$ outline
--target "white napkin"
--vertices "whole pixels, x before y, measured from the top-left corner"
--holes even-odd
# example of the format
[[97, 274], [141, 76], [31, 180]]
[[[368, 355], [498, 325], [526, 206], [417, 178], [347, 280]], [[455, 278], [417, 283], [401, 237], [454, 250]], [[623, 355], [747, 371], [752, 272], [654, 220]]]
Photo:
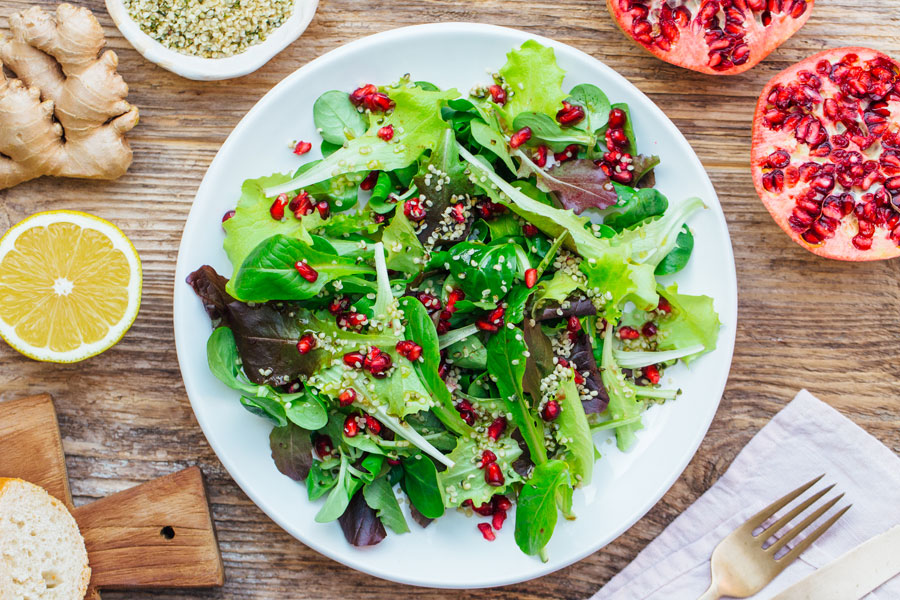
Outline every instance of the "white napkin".
[[[767, 599], [866, 540], [900, 522], [900, 458], [864, 430], [803, 389], [789, 404], [748, 443], [718, 482], [672, 523], [625, 568], [590, 600], [695, 600], [709, 586], [709, 559], [714, 548], [727, 534], [771, 502], [820, 474], [827, 474], [808, 494], [831, 483], [837, 484], [829, 497], [841, 491], [847, 495], [839, 506], [852, 502], [853, 508], [754, 599]], [[887, 600], [900, 598], [900, 577], [895, 577], [865, 598]]]

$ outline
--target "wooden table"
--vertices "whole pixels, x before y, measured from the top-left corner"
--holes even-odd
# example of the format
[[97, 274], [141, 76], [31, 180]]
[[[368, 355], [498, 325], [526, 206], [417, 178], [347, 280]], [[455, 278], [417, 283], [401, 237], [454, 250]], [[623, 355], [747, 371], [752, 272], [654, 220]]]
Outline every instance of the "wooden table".
[[[141, 124], [129, 135], [135, 158], [129, 173], [118, 182], [100, 183], [43, 179], [0, 192], [0, 232], [31, 213], [52, 209], [86, 210], [115, 222], [132, 238], [144, 262], [144, 296], [140, 314], [128, 335], [111, 351], [78, 365], [56, 366], [32, 362], [0, 343], [0, 399], [50, 391], [56, 400], [76, 505], [194, 464], [205, 471], [228, 580], [225, 589], [187, 593], [106, 593], [103, 598], [391, 598], [412, 595], [423, 598], [586, 598], [617, 572], [723, 473], [742, 446], [803, 386], [867, 429], [896, 452], [900, 452], [900, 366], [900, 260], [867, 264], [847, 264], [819, 259], [795, 245], [779, 230], [756, 197], [749, 173], [750, 122], [756, 97], [767, 80], [784, 67], [824, 48], [866, 44], [900, 58], [900, 1], [820, 0], [805, 28], [752, 72], [727, 79], [704, 76], [664, 64], [633, 45], [617, 30], [600, 0], [540, 0], [533, 2], [494, 0], [323, 0], [307, 33], [257, 73], [237, 80], [207, 83], [187, 81], [147, 62], [130, 47], [112, 25], [100, 0], [87, 3], [103, 23], [132, 92], [128, 99], [141, 108]], [[209, 447], [194, 418], [178, 371], [172, 329], [173, 272], [181, 231], [198, 184], [221, 143], [245, 112], [273, 85], [307, 61], [358, 37], [404, 25], [448, 21], [478, 21], [516, 27], [566, 42], [608, 63], [651, 97], [684, 132], [708, 170], [723, 205], [733, 239], [740, 291], [740, 318], [732, 372], [718, 415], [702, 447], [682, 477], [650, 513], [612, 544], [582, 562], [538, 580], [498, 590], [451, 594], [407, 588], [357, 573], [310, 550], [277, 527], [238, 489]], [[0, 0], [0, 27], [6, 28], [6, 16], [33, 3]], [[464, 577], [466, 560], [462, 553], [447, 563]]]

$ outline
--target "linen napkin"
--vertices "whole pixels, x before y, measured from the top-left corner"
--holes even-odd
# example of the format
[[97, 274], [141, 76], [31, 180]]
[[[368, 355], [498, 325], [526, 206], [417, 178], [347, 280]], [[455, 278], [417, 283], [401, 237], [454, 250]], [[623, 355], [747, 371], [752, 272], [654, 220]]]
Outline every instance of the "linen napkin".
[[[748, 443], [718, 482], [672, 523], [625, 568], [590, 600], [696, 600], [710, 584], [709, 560], [714, 547], [735, 528], [776, 499], [824, 472], [826, 476], [801, 499], [831, 483], [837, 483], [829, 498], [840, 491], [846, 494], [839, 507], [852, 502], [853, 507], [827, 532], [759, 594], [753, 600], [767, 599], [866, 540], [900, 522], [900, 458], [864, 430], [803, 389], [789, 404]], [[896, 577], [868, 595], [866, 599], [893, 600], [900, 598], [900, 577]]]

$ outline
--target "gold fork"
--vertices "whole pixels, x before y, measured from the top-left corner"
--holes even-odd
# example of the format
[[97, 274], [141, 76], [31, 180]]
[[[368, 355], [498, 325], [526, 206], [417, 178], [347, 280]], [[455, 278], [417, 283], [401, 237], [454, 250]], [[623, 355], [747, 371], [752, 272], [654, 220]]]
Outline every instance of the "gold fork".
[[816, 493], [756, 535], [754, 531], [822, 479], [822, 475], [786, 495], [760, 511], [726, 537], [714, 550], [711, 560], [711, 583], [708, 589], [698, 600], [717, 600], [724, 596], [746, 598], [760, 591], [838, 520], [852, 505], [845, 506], [784, 555], [776, 558], [776, 554], [798, 535], [807, 529], [835, 505], [842, 498], [842, 494], [827, 502], [767, 547], [763, 545], [795, 518], [812, 506], [835, 486], [830, 486]]

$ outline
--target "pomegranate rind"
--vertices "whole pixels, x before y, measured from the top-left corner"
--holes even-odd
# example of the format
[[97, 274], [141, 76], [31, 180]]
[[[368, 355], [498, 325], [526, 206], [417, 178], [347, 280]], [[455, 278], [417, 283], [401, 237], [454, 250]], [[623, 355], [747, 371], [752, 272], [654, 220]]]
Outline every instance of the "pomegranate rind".
[[765, 27], [753, 17], [744, 22], [750, 24], [745, 35], [745, 41], [750, 47], [750, 57], [745, 63], [724, 69], [716, 69], [709, 66], [709, 49], [703, 37], [703, 29], [691, 23], [691, 29], [680, 29], [681, 34], [670, 50], [664, 50], [655, 44], [649, 45], [641, 42], [632, 35], [633, 17], [630, 12], [622, 7], [623, 0], [606, 0], [607, 8], [616, 24], [628, 38], [638, 46], [663, 61], [684, 68], [709, 75], [736, 75], [747, 71], [755, 66], [803, 27], [811, 15], [815, 0], [807, 0], [808, 7], [799, 17], [795, 18], [786, 13], [773, 13], [771, 23]]
[[[819, 52], [791, 66], [774, 76], [763, 89], [756, 106], [753, 120], [751, 158], [751, 170], [754, 186], [762, 202], [775, 221], [796, 243], [812, 253], [825, 258], [848, 261], [869, 261], [889, 259], [900, 256], [900, 248], [886, 236], [884, 229], [877, 229], [870, 250], [860, 250], [853, 245], [852, 239], [858, 232], [857, 220], [852, 214], [844, 218], [834, 236], [818, 244], [810, 244], [801, 237], [802, 233], [794, 230], [788, 220], [795, 206], [796, 192], [806, 187], [789, 188], [786, 184], [784, 192], [774, 193], [766, 190], [762, 181], [765, 171], [762, 164], [775, 147], [785, 149], [791, 156], [791, 164], [803, 163], [805, 159], [797, 159], [794, 155], [799, 144], [796, 138], [788, 132], [771, 130], [763, 122], [763, 117], [768, 105], [768, 98], [775, 85], [796, 81], [798, 72], [805, 70], [815, 73], [817, 63], [825, 58], [833, 63], [850, 53], [855, 54], [864, 62], [878, 57], [889, 60], [900, 69], [900, 63], [883, 53], [863, 47], [843, 47]], [[895, 126], [900, 126], [900, 102], [892, 101], [892, 106], [896, 111], [891, 118]], [[832, 125], [823, 119], [830, 135], [836, 133]], [[881, 184], [876, 184], [871, 190], [877, 189]], [[821, 108], [817, 113], [821, 118]]]

